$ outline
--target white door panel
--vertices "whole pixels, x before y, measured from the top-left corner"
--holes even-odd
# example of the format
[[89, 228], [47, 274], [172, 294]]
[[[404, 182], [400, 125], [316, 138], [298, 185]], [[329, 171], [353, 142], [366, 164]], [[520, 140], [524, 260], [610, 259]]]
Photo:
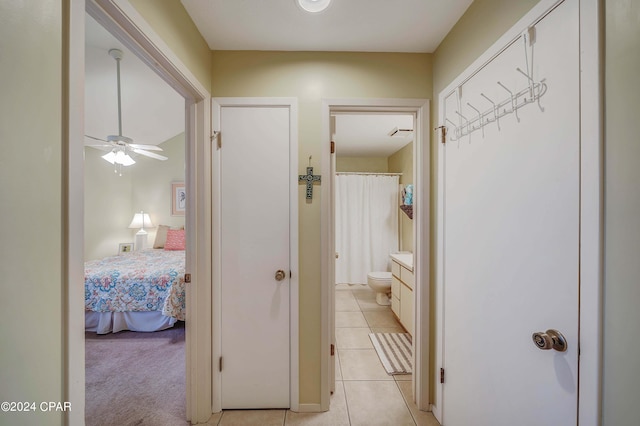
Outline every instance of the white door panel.
[[[288, 408], [290, 403], [290, 220], [289, 216], [290, 176], [289, 144], [290, 140], [289, 109], [284, 107], [258, 107], [235, 106], [220, 108], [220, 129], [222, 137], [221, 160], [221, 351], [223, 358], [223, 368], [221, 374], [222, 408]], [[274, 278], [277, 270], [285, 271], [285, 278], [279, 282]]]
[[[500, 119], [500, 129], [496, 122], [463, 138], [456, 142], [449, 140], [444, 149], [444, 295], [444, 347], [443, 424], [448, 426], [485, 425], [575, 425], [577, 421], [579, 247], [580, 181], [578, 2], [566, 1], [536, 25], [533, 66], [535, 79], [545, 78], [549, 89], [541, 99], [542, 109], [534, 103]], [[509, 94], [495, 83], [500, 81], [515, 92], [527, 86], [527, 80], [515, 70], [516, 66], [526, 69], [523, 43], [521, 39], [510, 46], [462, 87], [462, 100], [454, 92], [446, 101], [446, 116], [452, 120], [457, 110], [467, 117], [473, 116], [466, 102], [477, 105], [483, 93], [491, 99], [502, 100]], [[533, 346], [532, 333], [556, 328], [568, 339], [567, 352], [543, 351]]]

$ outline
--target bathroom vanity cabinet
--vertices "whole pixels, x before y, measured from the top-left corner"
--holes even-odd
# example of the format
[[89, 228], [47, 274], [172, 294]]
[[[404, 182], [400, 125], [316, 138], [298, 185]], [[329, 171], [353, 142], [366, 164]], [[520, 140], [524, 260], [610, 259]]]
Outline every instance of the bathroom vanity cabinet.
[[402, 325], [410, 335], [413, 335], [414, 301], [414, 295], [413, 291], [414, 287], [413, 257], [412, 253], [391, 254], [392, 266], [392, 289], [391, 306], [392, 310], [399, 320]]

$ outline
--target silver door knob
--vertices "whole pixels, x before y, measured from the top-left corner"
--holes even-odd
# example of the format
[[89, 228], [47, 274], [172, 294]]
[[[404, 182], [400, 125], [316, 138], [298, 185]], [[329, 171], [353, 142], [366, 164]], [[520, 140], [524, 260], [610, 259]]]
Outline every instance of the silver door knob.
[[565, 338], [558, 330], [550, 329], [545, 332], [539, 332], [533, 333], [532, 338], [534, 343], [539, 349], [544, 350], [548, 350], [553, 349], [560, 352], [563, 352], [567, 350], [567, 343]]
[[277, 270], [275, 274], [275, 279], [278, 281], [283, 281], [286, 275], [284, 271], [282, 270]]

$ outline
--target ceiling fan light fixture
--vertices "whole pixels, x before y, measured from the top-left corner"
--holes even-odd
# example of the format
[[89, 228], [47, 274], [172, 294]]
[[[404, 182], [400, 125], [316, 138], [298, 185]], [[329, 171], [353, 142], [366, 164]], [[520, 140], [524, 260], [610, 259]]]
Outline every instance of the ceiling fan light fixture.
[[295, 0], [298, 6], [307, 12], [312, 13], [318, 13], [323, 11], [329, 7], [331, 0]]
[[112, 151], [110, 151], [110, 152], [102, 156], [103, 159], [108, 162], [112, 164], [115, 164], [115, 160], [116, 154]]
[[130, 156], [122, 151], [118, 151], [116, 154], [115, 158], [115, 162], [124, 166], [129, 166], [136, 163]]
[[119, 150], [116, 152], [112, 151], [102, 156], [104, 160], [112, 164], [119, 164], [123, 166], [129, 166], [136, 163], [130, 156], [121, 150]]
[[108, 53], [116, 61], [117, 95], [118, 135], [109, 135], [104, 139], [92, 136], [86, 135], [85, 136], [95, 141], [104, 142], [97, 144], [93, 141], [90, 145], [85, 142], [85, 146], [91, 146], [100, 149], [112, 147], [111, 151], [101, 157], [105, 160], [115, 166], [115, 172], [122, 176], [122, 166], [129, 166], [137, 163], [126, 152], [134, 152], [141, 155], [163, 161], [169, 158], [150, 151], [164, 151], [159, 147], [154, 145], [134, 144], [132, 139], [122, 135], [121, 87], [120, 80], [120, 63], [123, 53], [120, 49], [110, 49]]

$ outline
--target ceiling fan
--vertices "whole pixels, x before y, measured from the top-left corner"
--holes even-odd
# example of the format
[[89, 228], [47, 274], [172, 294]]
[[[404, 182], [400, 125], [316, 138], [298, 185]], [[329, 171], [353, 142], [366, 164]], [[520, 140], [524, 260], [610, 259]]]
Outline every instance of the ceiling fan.
[[138, 144], [134, 143], [133, 139], [122, 135], [121, 98], [120, 75], [120, 63], [123, 53], [120, 49], [109, 49], [109, 55], [116, 60], [117, 68], [117, 101], [118, 123], [118, 135], [109, 135], [104, 139], [88, 135], [84, 135], [93, 141], [85, 141], [85, 146], [87, 146], [109, 152], [101, 157], [116, 167], [115, 172], [118, 173], [119, 169], [121, 174], [121, 167], [136, 164], [128, 153], [133, 153], [164, 161], [169, 158], [151, 151], [162, 151], [162, 148], [154, 145]]

